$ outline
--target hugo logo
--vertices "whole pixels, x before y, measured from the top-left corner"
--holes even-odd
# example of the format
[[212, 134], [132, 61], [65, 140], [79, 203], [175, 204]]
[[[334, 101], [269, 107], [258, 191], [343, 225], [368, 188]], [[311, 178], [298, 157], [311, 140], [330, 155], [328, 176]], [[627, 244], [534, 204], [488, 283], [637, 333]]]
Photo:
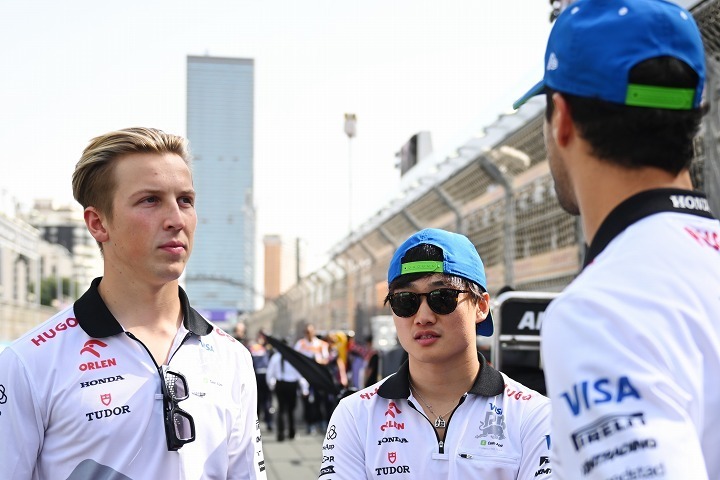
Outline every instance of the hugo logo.
[[93, 349], [97, 346], [104, 348], [107, 347], [107, 344], [99, 340], [93, 339], [94, 340], [89, 340], [85, 342], [84, 346], [81, 350], [79, 354], [90, 353], [99, 359], [100, 354]]
[[67, 318], [65, 321], [58, 324], [53, 328], [51, 328], [36, 337], [31, 339], [32, 343], [36, 346], [39, 346], [46, 341], [55, 337], [57, 333], [78, 326], [78, 321], [74, 318]]

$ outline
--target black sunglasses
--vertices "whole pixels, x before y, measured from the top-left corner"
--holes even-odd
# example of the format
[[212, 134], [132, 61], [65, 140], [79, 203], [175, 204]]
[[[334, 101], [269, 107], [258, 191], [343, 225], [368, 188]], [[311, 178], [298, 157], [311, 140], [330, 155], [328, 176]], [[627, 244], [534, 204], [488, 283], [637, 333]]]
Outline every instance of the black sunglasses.
[[163, 366], [161, 374], [162, 376], [161, 387], [163, 396], [164, 414], [164, 424], [168, 451], [175, 451], [181, 448], [184, 444], [189, 443], [195, 440], [195, 428], [194, 421], [191, 415], [178, 406], [179, 402], [187, 399], [189, 395], [189, 391], [186, 378], [181, 373], [172, 371]]
[[458, 304], [458, 298], [460, 293], [470, 293], [470, 291], [447, 288], [441, 288], [426, 293], [400, 292], [386, 295], [385, 303], [389, 302], [392, 310], [398, 317], [410, 317], [416, 314], [421, 304], [423, 295], [427, 298], [428, 305], [435, 314], [446, 315], [452, 313], [456, 308]]

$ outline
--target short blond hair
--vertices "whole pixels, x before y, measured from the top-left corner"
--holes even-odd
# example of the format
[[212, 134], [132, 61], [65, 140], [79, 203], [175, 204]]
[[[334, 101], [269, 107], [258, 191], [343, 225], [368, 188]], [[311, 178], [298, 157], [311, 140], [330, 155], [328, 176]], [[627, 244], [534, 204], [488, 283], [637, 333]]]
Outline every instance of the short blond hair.
[[190, 166], [191, 158], [188, 142], [185, 138], [177, 135], [169, 134], [157, 129], [140, 127], [135, 127], [110, 132], [92, 139], [76, 165], [72, 178], [73, 197], [84, 207], [92, 206], [112, 220], [112, 201], [116, 187], [114, 172], [115, 161], [119, 156], [137, 153], [173, 153], [179, 156]]

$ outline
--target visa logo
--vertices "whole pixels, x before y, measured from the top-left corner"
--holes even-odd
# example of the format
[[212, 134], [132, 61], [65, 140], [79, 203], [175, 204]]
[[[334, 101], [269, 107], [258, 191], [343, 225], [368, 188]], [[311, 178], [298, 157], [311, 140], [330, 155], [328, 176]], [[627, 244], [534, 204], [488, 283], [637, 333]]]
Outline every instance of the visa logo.
[[639, 392], [632, 384], [627, 376], [622, 376], [617, 379], [601, 378], [594, 381], [584, 381], [573, 385], [572, 390], [562, 393], [560, 396], [564, 398], [575, 417], [584, 409], [589, 410], [595, 405], [606, 403], [621, 403], [629, 398], [641, 399]]

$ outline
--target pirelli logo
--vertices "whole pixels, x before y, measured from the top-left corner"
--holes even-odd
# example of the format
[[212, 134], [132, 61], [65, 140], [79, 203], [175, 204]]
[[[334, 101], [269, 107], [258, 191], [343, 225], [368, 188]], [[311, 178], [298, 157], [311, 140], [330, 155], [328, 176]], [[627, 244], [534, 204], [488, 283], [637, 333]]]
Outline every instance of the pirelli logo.
[[639, 412], [628, 414], [617, 414], [604, 416], [596, 421], [572, 433], [571, 438], [576, 451], [580, 451], [584, 447], [594, 442], [600, 441], [609, 437], [616, 433], [630, 429], [640, 425], [645, 425], [644, 413]]

